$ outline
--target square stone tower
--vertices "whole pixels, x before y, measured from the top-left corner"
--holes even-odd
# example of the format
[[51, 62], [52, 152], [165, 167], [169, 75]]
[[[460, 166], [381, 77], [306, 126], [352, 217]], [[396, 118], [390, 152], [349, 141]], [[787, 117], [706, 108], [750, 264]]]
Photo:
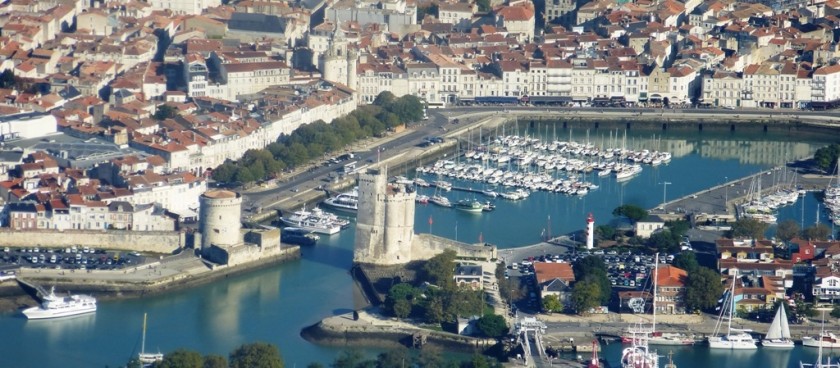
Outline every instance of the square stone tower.
[[380, 169], [370, 169], [359, 175], [359, 197], [354, 255], [354, 262], [381, 265], [405, 264], [411, 260], [411, 252], [414, 233], [415, 192], [405, 185], [387, 183], [387, 168]]

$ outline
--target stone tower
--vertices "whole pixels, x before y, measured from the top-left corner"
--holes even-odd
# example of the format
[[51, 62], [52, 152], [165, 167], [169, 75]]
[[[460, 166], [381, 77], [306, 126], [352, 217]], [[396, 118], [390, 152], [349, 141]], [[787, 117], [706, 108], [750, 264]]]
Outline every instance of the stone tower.
[[346, 85], [350, 88], [354, 90], [358, 90], [357, 81], [357, 65], [359, 57], [359, 54], [357, 50], [353, 48], [348, 49], [346, 61], [347, 65], [347, 81]]
[[387, 183], [387, 168], [381, 169], [370, 169], [359, 175], [359, 198], [354, 255], [354, 262], [381, 265], [403, 264], [411, 261], [411, 250], [414, 233], [415, 194], [407, 186]]
[[209, 190], [200, 196], [199, 232], [201, 233], [201, 245], [202, 251], [208, 249], [211, 245], [226, 246], [230, 246], [238, 244], [242, 242], [240, 234], [241, 222], [240, 220], [242, 199], [239, 193], [225, 190]]
[[[348, 42], [339, 26], [341, 20], [337, 20], [334, 29], [329, 41], [328, 49], [320, 57], [319, 67], [321, 71], [324, 80], [336, 83], [344, 84], [348, 84], [348, 57], [349, 57], [347, 45]], [[355, 69], [351, 72], [355, 73]]]

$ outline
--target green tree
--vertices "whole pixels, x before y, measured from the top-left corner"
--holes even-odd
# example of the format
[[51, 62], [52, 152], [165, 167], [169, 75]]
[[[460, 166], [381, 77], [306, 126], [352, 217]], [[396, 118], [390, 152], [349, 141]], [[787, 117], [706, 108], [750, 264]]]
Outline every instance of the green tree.
[[444, 366], [444, 361], [441, 350], [435, 346], [429, 345], [424, 345], [420, 352], [417, 360], [417, 364], [419, 368], [440, 368]]
[[280, 352], [276, 346], [267, 343], [257, 342], [255, 343], [245, 344], [235, 349], [229, 356], [229, 368], [283, 368], [284, 364]]
[[164, 104], [157, 107], [155, 114], [153, 116], [155, 119], [160, 121], [178, 116], [178, 111], [175, 107], [165, 104]]
[[228, 363], [226, 358], [219, 355], [211, 354], [205, 356], [203, 360], [203, 368], [228, 368]]
[[776, 237], [786, 243], [794, 238], [799, 235], [801, 230], [799, 225], [796, 221], [791, 219], [788, 219], [781, 222], [777, 225], [776, 232]]
[[373, 104], [374, 105], [382, 107], [387, 107], [396, 100], [396, 96], [392, 92], [388, 91], [383, 91], [374, 99]]
[[399, 348], [393, 349], [378, 355], [376, 365], [377, 368], [401, 368], [410, 367], [413, 365], [413, 361], [407, 349], [403, 347]]
[[484, 307], [483, 292], [465, 288], [461, 289], [454, 289], [447, 291], [444, 308], [446, 318], [450, 321], [454, 321], [459, 317], [470, 317], [483, 314]]
[[450, 249], [448, 249], [443, 252], [431, 258], [422, 267], [424, 280], [434, 285], [447, 289], [454, 288], [454, 278], [455, 260], [457, 255], [455, 251]]
[[560, 301], [557, 295], [552, 294], [544, 297], [542, 301], [543, 309], [548, 312], [561, 312], [564, 310], [564, 306]]
[[840, 318], [840, 306], [835, 306], [830, 313], [830, 316], [836, 318]]
[[196, 352], [183, 349], [179, 349], [165, 354], [163, 360], [155, 367], [162, 368], [203, 368], [204, 362], [202, 355]]
[[233, 181], [237, 168], [233, 163], [229, 162], [225, 162], [219, 166], [212, 172], [212, 179], [218, 182], [229, 183]]
[[694, 252], [687, 251], [689, 252], [683, 252], [675, 256], [673, 262], [672, 260], [672, 265], [685, 271], [690, 274], [697, 270], [700, 266], [697, 260]]
[[332, 368], [352, 368], [375, 367], [375, 361], [369, 361], [365, 360], [363, 355], [359, 351], [355, 350], [351, 350], [349, 351], [344, 351], [335, 359], [331, 365]]
[[506, 335], [508, 331], [508, 327], [503, 316], [492, 314], [487, 314], [478, 319], [476, 326], [486, 337], [497, 338]]
[[831, 229], [825, 223], [821, 223], [805, 228], [802, 232], [803, 238], [810, 240], [826, 240], [831, 234]]
[[836, 171], [837, 166], [838, 156], [840, 156], [840, 144], [835, 143], [817, 150], [814, 155], [814, 160], [818, 168], [827, 173], [832, 173]]
[[427, 322], [432, 323], [439, 323], [445, 321], [446, 316], [444, 308], [445, 303], [444, 302], [442, 293], [431, 293], [428, 291], [426, 291], [427, 297], [426, 302], [424, 308], [424, 316]]
[[592, 255], [583, 258], [573, 264], [573, 271], [575, 275], [575, 279], [579, 281], [587, 280], [596, 283], [599, 287], [599, 304], [608, 304], [612, 295], [611, 284], [609, 280], [606, 266], [604, 263], [603, 258]]
[[430, 6], [424, 7], [418, 7], [417, 10], [417, 18], [418, 24], [422, 24], [422, 20], [424, 19], [427, 14], [436, 17], [438, 17], [438, 8], [437, 4], [431, 4]]
[[620, 217], [622, 216], [628, 218], [633, 224], [647, 217], [649, 212], [636, 205], [630, 204], [626, 204], [618, 207], [613, 210], [612, 215]]
[[705, 267], [700, 267], [693, 272], [688, 274], [685, 283], [685, 304], [688, 311], [709, 309], [717, 305], [717, 302], [723, 292], [723, 287], [720, 274], [713, 270]]
[[767, 224], [753, 218], [740, 218], [733, 224], [731, 232], [733, 237], [745, 237], [757, 240], [763, 239], [768, 226]]
[[491, 7], [490, 6], [490, 0], [476, 0], [476, 2], [479, 11], [484, 12], [490, 11]]
[[235, 181], [245, 184], [250, 183], [255, 181], [256, 179], [251, 172], [249, 168], [245, 167], [241, 167], [237, 169], [237, 170], [234, 176]]
[[595, 230], [596, 234], [600, 236], [601, 239], [606, 239], [611, 240], [615, 239], [616, 232], [615, 228], [609, 225], [600, 225], [595, 228]]
[[668, 229], [664, 229], [651, 235], [646, 244], [660, 253], [672, 253], [679, 249], [679, 238]]
[[590, 280], [583, 280], [576, 283], [573, 289], [572, 296], [572, 306], [577, 313], [580, 314], [588, 313], [589, 310], [600, 305], [601, 290], [599, 284]]
[[5, 69], [0, 75], [0, 88], [5, 88], [3, 89], [14, 87], [16, 83], [16, 78], [13, 71], [10, 69]]
[[411, 312], [414, 300], [415, 290], [410, 284], [405, 283], [401, 283], [393, 286], [389, 291], [385, 301], [385, 310], [399, 318], [406, 318]]

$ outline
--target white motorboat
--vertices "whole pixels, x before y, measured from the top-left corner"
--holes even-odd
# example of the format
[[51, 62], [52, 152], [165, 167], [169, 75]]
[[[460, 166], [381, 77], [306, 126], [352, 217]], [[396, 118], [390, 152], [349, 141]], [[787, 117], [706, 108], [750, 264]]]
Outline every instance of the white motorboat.
[[438, 188], [445, 191], [450, 191], [452, 188], [452, 184], [448, 182], [441, 180], [437, 180], [431, 184]]
[[[818, 349], [818, 353], [816, 362], [811, 364], [800, 361], [800, 368], [840, 368], [840, 362], [832, 363], [830, 358], [828, 358], [827, 362], [823, 362], [822, 355], [824, 345], [817, 344]], [[826, 335], [824, 328], [824, 311], [823, 311], [821, 327], [821, 336]], [[804, 337], [803, 342], [804, 344]]]
[[490, 190], [483, 190], [482, 193], [484, 195], [491, 198], [495, 198], [498, 197], [499, 194], [497, 192]]
[[39, 306], [28, 308], [22, 311], [27, 319], [49, 319], [73, 316], [95, 312], [97, 308], [96, 299], [88, 295], [70, 295], [63, 297], [55, 295], [54, 286], [47, 295], [43, 296], [43, 300]]
[[643, 168], [639, 165], [632, 165], [622, 169], [616, 172], [615, 176], [618, 181], [627, 180], [641, 173]]
[[[735, 308], [734, 296], [735, 286], [737, 279], [733, 277], [731, 287], [726, 296], [721, 306], [721, 312], [714, 331], [713, 336], [708, 337], [709, 347], [713, 349], [748, 350], [757, 349], [755, 341], [750, 334], [751, 330], [743, 329], [735, 329], [731, 327], [732, 319], [735, 317], [733, 312]], [[720, 335], [723, 324], [723, 319], [727, 319], [727, 333], [724, 335]]]
[[323, 201], [324, 205], [335, 209], [353, 212], [357, 212], [358, 208], [358, 203], [359, 197], [358, 192], [358, 188], [354, 188], [353, 190], [337, 195], [337, 196], [328, 198]]
[[811, 336], [803, 336], [802, 341], [803, 346], [811, 347], [834, 348], [840, 348], [840, 338], [833, 333], [823, 331], [820, 335], [815, 337]]
[[794, 342], [791, 338], [789, 326], [784, 306], [780, 305], [764, 339], [761, 342], [762, 346], [769, 348], [786, 349], [792, 349], [794, 346]]
[[350, 223], [348, 221], [341, 219], [334, 215], [323, 211], [317, 208], [312, 209], [312, 211], [307, 211], [304, 207], [302, 210], [296, 211], [290, 216], [286, 217], [281, 217], [280, 221], [287, 226], [304, 229], [319, 234], [332, 235], [338, 233]]
[[425, 195], [417, 195], [415, 199], [416, 202], [422, 204], [426, 204], [429, 202], [430, 198], [429, 196]]

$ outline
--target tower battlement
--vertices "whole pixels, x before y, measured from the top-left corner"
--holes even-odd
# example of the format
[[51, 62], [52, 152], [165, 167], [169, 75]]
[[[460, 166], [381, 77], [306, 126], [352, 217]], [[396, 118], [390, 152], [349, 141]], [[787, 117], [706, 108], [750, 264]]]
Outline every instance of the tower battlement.
[[388, 184], [387, 179], [387, 168], [370, 169], [359, 175], [359, 198], [354, 255], [354, 262], [383, 265], [403, 264], [411, 261], [411, 250], [414, 234], [415, 193], [407, 186], [396, 184]]

